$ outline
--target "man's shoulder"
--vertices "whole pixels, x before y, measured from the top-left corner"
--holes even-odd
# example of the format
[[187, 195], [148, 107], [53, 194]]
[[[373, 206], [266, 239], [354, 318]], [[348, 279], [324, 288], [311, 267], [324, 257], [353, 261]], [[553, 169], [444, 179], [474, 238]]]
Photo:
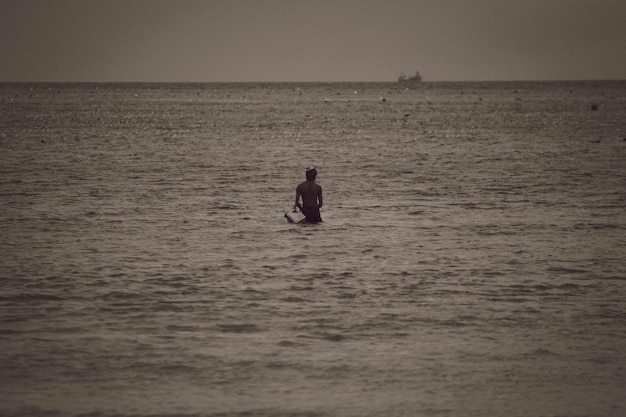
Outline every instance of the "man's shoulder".
[[321, 191], [322, 187], [318, 184], [314, 182], [306, 181], [299, 184], [298, 183], [297, 190], [305, 189], [303, 190], [314, 190]]

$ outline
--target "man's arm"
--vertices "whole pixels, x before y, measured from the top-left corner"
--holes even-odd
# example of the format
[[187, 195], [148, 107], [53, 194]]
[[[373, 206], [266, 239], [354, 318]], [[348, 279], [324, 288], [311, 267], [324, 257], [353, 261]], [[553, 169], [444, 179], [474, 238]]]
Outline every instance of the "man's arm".
[[318, 208], [322, 208], [323, 204], [322, 189], [320, 185], [318, 197], [318, 201], [319, 203]]
[[301, 192], [300, 187], [299, 185], [296, 189], [296, 194], [294, 207], [302, 208], [299, 202], [301, 196]]

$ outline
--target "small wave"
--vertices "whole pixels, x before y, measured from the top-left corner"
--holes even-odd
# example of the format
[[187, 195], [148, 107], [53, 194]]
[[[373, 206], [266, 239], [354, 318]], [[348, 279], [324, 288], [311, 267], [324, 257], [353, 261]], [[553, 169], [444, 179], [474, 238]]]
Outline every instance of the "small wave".
[[295, 347], [302, 346], [302, 344], [300, 343], [295, 342], [291, 341], [286, 340], [279, 342], [276, 344], [281, 347]]
[[572, 283], [566, 283], [562, 284], [554, 286], [554, 288], [558, 289], [567, 290], [577, 290], [583, 288], [584, 286]]
[[358, 294], [345, 292], [341, 292], [336, 295], [336, 298], [341, 299], [353, 299], [358, 297]]
[[5, 335], [17, 335], [30, 332], [27, 330], [20, 330], [12, 329], [0, 328], [0, 336]]
[[575, 230], [576, 229], [584, 229], [603, 230], [618, 229], [622, 229], [625, 227], [624, 226], [620, 224], [610, 223], [579, 223], [574, 225]]
[[214, 208], [218, 210], [234, 210], [238, 208], [238, 207], [231, 205], [225, 204], [221, 204], [223, 205], [218, 205], [215, 207]]
[[529, 301], [529, 299], [524, 297], [491, 297], [487, 299], [490, 301], [496, 302], [517, 303], [524, 303]]
[[296, 285], [289, 287], [289, 290], [294, 291], [311, 291], [315, 289], [314, 287], [310, 286], [294, 286]]
[[167, 327], [166, 325], [166, 330], [170, 331], [179, 332], [194, 332], [198, 330], [198, 327], [196, 326], [175, 325], [174, 325], [168, 325]]
[[222, 324], [218, 325], [219, 330], [224, 333], [251, 333], [260, 332], [261, 330], [256, 324], [250, 323], [236, 323], [232, 324]]
[[604, 365], [604, 366], [609, 365], [615, 364], [617, 367], [622, 362], [616, 358], [610, 355], [604, 354], [597, 354], [599, 355], [595, 355], [588, 358], [587, 361], [593, 363], [593, 364]]
[[294, 303], [301, 303], [307, 302], [311, 301], [300, 297], [294, 296], [288, 296], [290, 297], [281, 298], [280, 301]]
[[556, 354], [548, 349], [541, 348], [537, 348], [530, 353], [530, 355], [535, 356], [548, 356], [553, 355]]
[[473, 324], [465, 322], [449, 319], [451, 320], [447, 320], [439, 321], [438, 324], [443, 326], [452, 327], [464, 327], [472, 325]]
[[46, 294], [20, 294], [13, 296], [6, 296], [0, 297], [0, 301], [9, 302], [18, 302], [23, 303], [21, 302], [42, 301], [63, 301], [64, 297]]
[[118, 291], [114, 291], [101, 295], [99, 298], [106, 300], [119, 300], [140, 299], [142, 295], [135, 293]]
[[607, 280], [614, 280], [621, 281], [626, 280], [626, 274], [625, 276], [621, 276], [613, 275], [615, 276], [611, 276], [602, 278], [602, 279]]
[[0, 193], [0, 197], [21, 196], [28, 196], [28, 193], [24, 192], [2, 192], [4, 193]]
[[546, 270], [549, 272], [563, 273], [567, 274], [574, 273], [589, 273], [589, 271], [587, 270], [574, 268], [560, 267], [548, 267]]
[[606, 319], [617, 320], [623, 320], [626, 316], [626, 312], [620, 310], [604, 307], [597, 315], [598, 317]]
[[340, 342], [345, 340], [346, 336], [343, 335], [338, 333], [332, 333], [326, 332], [322, 333], [316, 334], [323, 340], [334, 342]]
[[[329, 414], [325, 412], [293, 410], [289, 410], [277, 408], [263, 408], [265, 409], [254, 408], [254, 409], [242, 411], [232, 411], [216, 413], [209, 415], [212, 417], [248, 417], [252, 416], [259, 417], [321, 417]], [[177, 415], [173, 416], [152, 416], [155, 417], [198, 417], [198, 414], [190, 415]], [[100, 415], [95, 417], [101, 417]]]

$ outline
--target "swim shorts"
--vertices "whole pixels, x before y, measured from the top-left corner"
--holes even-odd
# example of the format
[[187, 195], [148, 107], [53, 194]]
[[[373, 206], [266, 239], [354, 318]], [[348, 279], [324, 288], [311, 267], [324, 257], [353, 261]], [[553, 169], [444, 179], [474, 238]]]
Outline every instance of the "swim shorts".
[[318, 207], [302, 207], [302, 212], [306, 217], [306, 221], [312, 223], [317, 223], [322, 222], [320, 212]]

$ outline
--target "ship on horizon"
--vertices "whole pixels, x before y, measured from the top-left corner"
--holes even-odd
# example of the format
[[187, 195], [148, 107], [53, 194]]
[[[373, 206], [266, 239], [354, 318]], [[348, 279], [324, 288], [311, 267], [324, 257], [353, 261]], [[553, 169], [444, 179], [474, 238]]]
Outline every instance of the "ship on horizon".
[[406, 75], [402, 74], [399, 76], [398, 81], [400, 83], [409, 83], [420, 82], [422, 81], [422, 77], [419, 72], [420, 71], [416, 71], [414, 76], [407, 77]]

